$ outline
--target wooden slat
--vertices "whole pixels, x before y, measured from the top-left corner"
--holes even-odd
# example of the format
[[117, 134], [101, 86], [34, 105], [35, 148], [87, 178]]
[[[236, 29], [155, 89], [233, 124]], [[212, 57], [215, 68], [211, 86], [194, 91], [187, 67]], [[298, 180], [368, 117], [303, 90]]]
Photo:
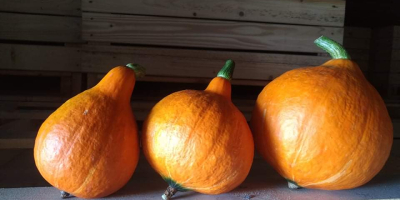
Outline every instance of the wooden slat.
[[300, 67], [321, 65], [329, 59], [328, 57], [292, 55], [282, 54], [252, 53], [223, 51], [210, 51], [158, 48], [129, 47], [107, 46], [84, 46], [82, 57], [82, 70], [86, 72], [105, 73], [114, 66], [132, 62], [138, 63], [146, 68], [146, 76], [153, 76], [182, 77], [201, 77], [210, 78], [214, 77], [221, 68], [227, 59], [232, 59], [236, 62], [236, 66], [233, 80], [237, 79], [256, 80], [271, 80], [276, 77], [289, 70]]
[[66, 100], [68, 99], [66, 97], [48, 96], [40, 96], [28, 95], [30, 96], [22, 95], [0, 95], [0, 101], [29, 101], [48, 102], [62, 102]]
[[28, 13], [49, 14], [62, 15], [77, 16], [81, 16], [81, 0], [56, 0], [58, 1], [50, 0], [0, 0], [0, 11], [14, 12], [23, 13]]
[[208, 0], [204, 1], [188, 0], [163, 0], [155, 1], [137, 0], [133, 1], [119, 0], [110, 1], [104, 0], [82, 0], [82, 10], [87, 11], [134, 14], [164, 16], [186, 17], [193, 18], [205, 18], [267, 22], [295, 24], [320, 25], [327, 26], [343, 26], [344, 22], [345, 8], [345, 0], [307, 0], [303, 1], [293, 0], [254, 0], [238, 1], [234, 0], [212, 1]]
[[370, 49], [370, 38], [350, 38], [344, 37], [343, 42], [343, 46], [347, 49]]
[[400, 139], [400, 119], [395, 119], [391, 121], [394, 123], [393, 124], [394, 138]]
[[17, 111], [0, 111], [0, 118], [3, 119], [45, 119], [55, 110], [21, 110]]
[[208, 48], [231, 49], [254, 50], [287, 51], [294, 52], [324, 52], [314, 45], [313, 41], [322, 35], [326, 35], [342, 44], [343, 36], [343, 28], [321, 27], [289, 25], [284, 25], [257, 23], [243, 23], [226, 21], [204, 20], [160, 17], [137, 16], [110, 14], [87, 13], [83, 13], [83, 25], [82, 36], [85, 41], [99, 41], [117, 43], [128, 43], [135, 44], [156, 45], [179, 46]]
[[81, 21], [79, 17], [52, 16], [40, 15], [21, 14], [9, 13], [0, 13], [0, 39], [9, 40], [43, 41], [48, 42], [81, 42], [80, 38], [81, 26]]
[[353, 27], [345, 26], [344, 29], [344, 38], [355, 38], [370, 39], [372, 36], [372, 32], [371, 28], [357, 27]]
[[33, 139], [0, 139], [0, 149], [24, 149], [33, 148], [35, 140]]
[[380, 27], [375, 29], [374, 32], [375, 37], [379, 39], [395, 38], [399, 38], [400, 36], [400, 26], [388, 26], [384, 27]]
[[19, 70], [51, 71], [60, 71], [67, 72], [80, 71], [80, 55], [79, 48], [56, 46], [27, 45], [9, 44], [0, 44], [0, 69]]

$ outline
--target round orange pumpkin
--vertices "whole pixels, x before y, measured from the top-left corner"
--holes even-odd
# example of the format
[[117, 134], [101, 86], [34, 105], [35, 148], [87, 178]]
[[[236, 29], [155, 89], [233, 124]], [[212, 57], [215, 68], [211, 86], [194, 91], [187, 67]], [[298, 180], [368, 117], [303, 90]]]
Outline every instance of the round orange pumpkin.
[[352, 61], [342, 46], [326, 37], [322, 36], [314, 42], [334, 58], [318, 67], [308, 67], [291, 70], [285, 73], [268, 84], [259, 95], [252, 115], [251, 124], [256, 143], [256, 148], [261, 154], [282, 176], [288, 180], [290, 187], [301, 187], [334, 190], [355, 188], [368, 182], [382, 169], [389, 155], [393, 140], [393, 127], [383, 100], [375, 89], [366, 79], [356, 63]]
[[178, 191], [191, 190], [206, 194], [218, 194], [230, 191], [244, 181], [251, 167], [254, 153], [254, 145], [251, 132], [244, 116], [234, 105], [231, 101], [231, 87], [230, 80], [234, 67], [234, 61], [228, 60], [216, 78], [213, 79], [204, 91], [186, 90], [176, 92], [166, 97], [156, 104], [144, 122], [142, 142], [144, 154], [151, 165], [170, 185], [162, 198], [168, 199]]
[[68, 100], [46, 119], [39, 129], [34, 146], [34, 157], [37, 168], [46, 181], [55, 187], [63, 191], [61, 195], [70, 194], [83, 198], [92, 198], [103, 197], [115, 192], [125, 185], [132, 175], [137, 165], [139, 154], [139, 148], [137, 128], [136, 122], [130, 106], [130, 98], [134, 87], [136, 76], [143, 75], [144, 69], [137, 65], [127, 64], [128, 67], [118, 66], [109, 71], [106, 75], [96, 86], [83, 92]]

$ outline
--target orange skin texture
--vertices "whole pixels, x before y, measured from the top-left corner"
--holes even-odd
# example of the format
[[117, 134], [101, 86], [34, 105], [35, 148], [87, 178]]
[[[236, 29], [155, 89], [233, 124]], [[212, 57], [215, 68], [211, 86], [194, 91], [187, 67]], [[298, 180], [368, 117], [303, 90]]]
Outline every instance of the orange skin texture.
[[187, 90], [176, 92], [166, 97], [156, 104], [150, 113], [144, 124], [142, 141], [144, 154], [151, 165], [161, 176], [170, 178], [185, 188], [206, 194], [218, 194], [228, 192], [242, 183], [247, 176], [252, 164], [254, 153], [254, 145], [252, 135], [245, 118], [230, 100], [231, 86], [228, 80], [218, 77], [213, 79], [205, 91]]
[[35, 142], [34, 155], [36, 165], [41, 175], [53, 186], [81, 198], [96, 198], [106, 196], [115, 192], [125, 185], [131, 177], [136, 167], [139, 156], [139, 148], [137, 127], [135, 119], [131, 110], [130, 99], [135, 82], [134, 70], [120, 66], [113, 69], [94, 87], [81, 93], [67, 101], [46, 119], [40, 128]]
[[381, 170], [389, 156], [393, 140], [393, 126], [384, 103], [380, 96], [373, 86], [367, 81], [356, 63], [349, 60], [338, 59], [328, 61], [321, 66], [301, 68], [289, 71], [269, 83], [258, 96], [252, 118], [251, 125], [255, 140], [257, 150], [282, 176], [297, 183], [300, 187], [335, 190], [355, 188], [368, 182]]

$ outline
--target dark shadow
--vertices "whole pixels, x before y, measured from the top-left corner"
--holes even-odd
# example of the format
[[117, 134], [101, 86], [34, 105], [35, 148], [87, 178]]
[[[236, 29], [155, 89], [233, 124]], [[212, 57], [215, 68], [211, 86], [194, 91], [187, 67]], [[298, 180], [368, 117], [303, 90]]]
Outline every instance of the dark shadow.
[[179, 192], [175, 194], [172, 198], [173, 199], [184, 199], [194, 196], [199, 195], [199, 193], [192, 191], [189, 191], [185, 192]]

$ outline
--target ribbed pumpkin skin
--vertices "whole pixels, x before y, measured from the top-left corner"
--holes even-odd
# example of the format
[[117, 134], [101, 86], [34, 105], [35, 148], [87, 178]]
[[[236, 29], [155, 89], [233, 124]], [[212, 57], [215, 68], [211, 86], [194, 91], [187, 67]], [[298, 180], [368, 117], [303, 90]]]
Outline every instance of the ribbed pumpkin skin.
[[[218, 194], [230, 191], [243, 182], [250, 170], [254, 154], [254, 144], [250, 130], [244, 117], [227, 97], [230, 97], [230, 84], [229, 91], [224, 93], [228, 96], [224, 96], [207, 91], [186, 90], [174, 93], [166, 97], [156, 104], [150, 113], [144, 124], [142, 141], [144, 153], [151, 166], [164, 178], [169, 178], [185, 188], [207, 194]], [[219, 90], [211, 83], [208, 89]], [[218, 82], [219, 78], [215, 78], [213, 82]]]
[[269, 83], [258, 96], [251, 122], [252, 130], [255, 138], [256, 148], [269, 163], [284, 177], [295, 182], [302, 187], [334, 190], [354, 188], [364, 184], [373, 178], [383, 167], [389, 155], [393, 140], [393, 129], [391, 121], [384, 103], [380, 96], [364, 77], [357, 64], [349, 60], [341, 59], [327, 61], [323, 66], [294, 69], [287, 72]]
[[137, 165], [139, 154], [139, 148], [136, 123], [131, 108], [129, 100], [134, 86], [135, 78], [134, 71], [126, 67], [116, 67], [107, 74], [98, 85], [72, 98], [66, 102], [47, 118], [40, 128], [35, 142], [34, 155], [36, 166], [43, 177], [53, 186], [81, 198], [94, 198], [107, 196], [124, 186], [131, 177]]

